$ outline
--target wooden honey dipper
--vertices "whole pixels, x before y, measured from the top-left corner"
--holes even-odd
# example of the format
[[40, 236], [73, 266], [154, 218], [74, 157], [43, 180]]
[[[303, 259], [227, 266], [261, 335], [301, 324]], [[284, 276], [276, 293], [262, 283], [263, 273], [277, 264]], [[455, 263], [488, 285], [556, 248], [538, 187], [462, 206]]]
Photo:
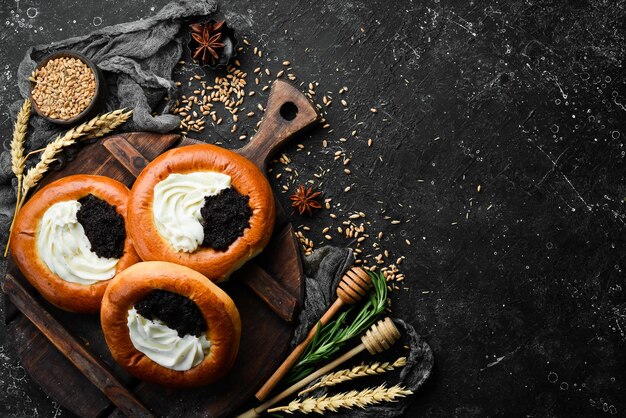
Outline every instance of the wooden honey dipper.
[[[325, 313], [319, 321], [322, 327], [327, 324], [345, 304], [354, 304], [367, 294], [372, 285], [371, 278], [367, 272], [359, 267], [352, 267], [343, 276], [337, 287], [336, 293], [338, 297]], [[317, 330], [317, 324], [309, 332], [306, 338], [294, 348], [292, 352], [259, 390], [255, 395], [258, 400], [263, 401], [293, 366], [313, 339]]]
[[361, 343], [357, 346], [329, 364], [308, 376], [261, 405], [255, 408], [253, 408], [238, 416], [238, 418], [250, 418], [257, 417], [273, 405], [304, 387], [311, 382], [332, 370], [349, 359], [366, 350], [372, 355], [385, 351], [393, 345], [400, 337], [400, 333], [390, 317], [386, 317], [370, 327], [361, 337]]

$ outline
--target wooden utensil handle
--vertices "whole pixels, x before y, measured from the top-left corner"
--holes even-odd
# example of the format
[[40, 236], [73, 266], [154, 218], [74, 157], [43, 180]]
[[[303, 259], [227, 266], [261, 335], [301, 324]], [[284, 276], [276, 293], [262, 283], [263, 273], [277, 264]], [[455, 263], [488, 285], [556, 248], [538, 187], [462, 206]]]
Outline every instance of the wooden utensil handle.
[[253, 162], [264, 172], [268, 161], [276, 150], [295, 134], [319, 120], [319, 116], [315, 108], [305, 95], [287, 82], [280, 80], [276, 80], [272, 87], [263, 119], [257, 133], [246, 146], [237, 151]]
[[[312, 328], [306, 338], [294, 348], [292, 352], [284, 361], [281, 365], [258, 391], [254, 396], [260, 401], [265, 400], [275, 387], [289, 371], [297, 361], [313, 339], [318, 329], [318, 324]], [[322, 317], [318, 323], [322, 326], [326, 325], [331, 318], [337, 313], [344, 303], [341, 299], [337, 299]]]
[[92, 356], [84, 346], [80, 343], [47, 311], [33, 297], [13, 276], [7, 274], [3, 285], [3, 289], [13, 303], [48, 339], [59, 351], [63, 354], [99, 389], [127, 416], [140, 417], [153, 417], [152, 413], [114, 376], [105, 365]]

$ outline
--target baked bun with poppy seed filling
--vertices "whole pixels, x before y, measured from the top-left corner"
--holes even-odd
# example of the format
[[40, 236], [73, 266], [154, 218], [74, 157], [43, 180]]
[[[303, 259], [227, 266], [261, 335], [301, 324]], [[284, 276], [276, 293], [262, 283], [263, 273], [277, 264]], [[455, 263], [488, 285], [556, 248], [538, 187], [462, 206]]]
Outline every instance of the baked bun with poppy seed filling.
[[118, 273], [140, 260], [132, 245], [130, 237], [126, 232], [128, 224], [126, 219], [129, 189], [121, 183], [107, 177], [90, 175], [72, 175], [56, 181], [42, 188], [29, 199], [17, 215], [10, 244], [12, 255], [17, 265], [26, 278], [50, 303], [64, 310], [82, 313], [97, 313], [105, 290], [110, 280]]
[[143, 260], [167, 261], [189, 267], [218, 282], [224, 280], [247, 261], [262, 251], [269, 241], [273, 230], [275, 214], [274, 200], [270, 185], [261, 171], [249, 160], [231, 151], [207, 144], [200, 144], [173, 149], [161, 155], [146, 166], [133, 185], [129, 202], [129, 230], [138, 253]]
[[140, 262], [118, 275], [111, 283], [104, 296], [101, 313], [101, 322], [106, 342], [114, 359], [131, 374], [145, 381], [176, 388], [193, 387], [212, 383], [227, 373], [235, 361], [239, 347], [241, 324], [238, 310], [230, 297], [207, 277], [187, 267], [165, 262]]

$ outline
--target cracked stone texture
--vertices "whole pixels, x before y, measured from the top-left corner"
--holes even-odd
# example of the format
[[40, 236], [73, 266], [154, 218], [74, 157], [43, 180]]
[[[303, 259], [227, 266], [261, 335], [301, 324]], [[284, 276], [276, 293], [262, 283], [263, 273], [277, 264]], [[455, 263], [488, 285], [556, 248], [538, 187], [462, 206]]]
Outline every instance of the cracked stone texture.
[[[407, 416], [517, 416], [554, 417], [625, 415], [626, 321], [625, 275], [625, 119], [624, 52], [624, 3], [608, 1], [394, 1], [386, 2], [344, 0], [252, 2], [237, 0], [221, 4], [221, 15], [264, 52], [263, 59], [252, 55], [250, 48], [240, 58], [255, 96], [247, 100], [245, 114], [268, 96], [253, 84], [252, 69], [261, 65], [276, 74], [283, 60], [290, 60], [300, 83], [318, 82], [316, 100], [332, 91], [333, 105], [325, 110], [333, 131], [314, 129], [285, 148], [299, 177], [276, 165], [274, 173], [285, 173], [272, 183], [282, 202], [288, 205], [288, 191], [309, 179], [334, 206], [311, 219], [294, 218], [294, 224], [312, 227], [306, 234], [318, 245], [325, 241], [321, 229], [331, 225], [333, 232], [352, 210], [366, 212], [372, 238], [365, 243], [368, 253], [377, 231], [385, 231], [380, 245], [391, 253], [390, 259], [407, 256], [401, 268], [408, 278], [392, 296], [394, 312], [415, 326], [433, 348], [437, 360], [433, 375], [416, 397]], [[166, 1], [117, 2], [112, 0], [52, 2], [40, 0], [6, 1], [0, 4], [1, 73], [0, 94], [3, 157], [9, 147], [11, 125], [7, 107], [18, 98], [14, 74], [27, 46], [86, 33], [99, 26], [141, 18], [158, 10]], [[71, 416], [37, 387], [22, 369], [3, 327], [0, 331], [0, 416]], [[238, 135], [252, 133], [257, 117], [241, 117], [237, 134], [230, 134], [231, 121], [194, 136], [235, 149], [243, 144]], [[189, 95], [188, 76], [200, 71], [189, 65], [175, 72]], [[336, 150], [351, 158], [350, 175], [344, 174], [342, 162], [333, 160]], [[4, 243], [10, 214], [0, 213], [1, 236]], [[5, 202], [15, 199], [6, 182], [0, 195]], [[347, 109], [340, 105], [340, 87], [347, 86]], [[333, 245], [355, 245], [333, 233]], [[403, 221], [394, 226], [386, 216]]]

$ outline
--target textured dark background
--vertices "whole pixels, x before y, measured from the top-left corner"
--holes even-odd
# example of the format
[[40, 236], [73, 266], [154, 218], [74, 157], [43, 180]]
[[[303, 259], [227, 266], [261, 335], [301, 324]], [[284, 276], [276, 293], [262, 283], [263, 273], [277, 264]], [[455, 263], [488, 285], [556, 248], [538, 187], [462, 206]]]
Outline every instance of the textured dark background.
[[[405, 255], [406, 290], [393, 292], [394, 312], [414, 325], [432, 346], [437, 360], [432, 378], [416, 396], [408, 416], [518, 416], [551, 417], [625, 415], [626, 326], [625, 267], [625, 125], [624, 34], [624, 1], [385, 1], [324, 0], [316, 2], [234, 0], [221, 3], [221, 13], [245, 36], [265, 51], [262, 60], [247, 51], [241, 59], [245, 70], [264, 65], [275, 74], [283, 60], [290, 60], [301, 82], [319, 81], [318, 95], [331, 90], [335, 101], [327, 116], [335, 132], [316, 130], [297, 141], [305, 145], [305, 152], [297, 152], [295, 143], [287, 149], [299, 178], [274, 182], [277, 191], [311, 179], [335, 205], [331, 211], [343, 219], [350, 210], [367, 212], [370, 232], [386, 231], [381, 245], [396, 257]], [[11, 125], [7, 106], [18, 98], [14, 74], [27, 46], [86, 33], [101, 26], [137, 19], [156, 12], [166, 1], [85, 1], [3, 0], [0, 5], [0, 100], [3, 149], [8, 149]], [[13, 352], [4, 330], [0, 330], [0, 416], [69, 416], [28, 378]], [[202, 137], [234, 148], [240, 145], [227, 126], [208, 129]], [[317, 245], [323, 241], [321, 228], [333, 224], [326, 211], [306, 222]], [[332, 156], [339, 149], [352, 158], [350, 177]], [[337, 90], [347, 85], [348, 110], [339, 107]], [[250, 133], [256, 120], [243, 120], [239, 127]], [[181, 80], [187, 79], [193, 68], [179, 70]], [[404, 221], [392, 226], [385, 216]], [[335, 236], [335, 245], [352, 244]], [[320, 181], [312, 174], [329, 170]], [[325, 137], [330, 147], [321, 148]]]

